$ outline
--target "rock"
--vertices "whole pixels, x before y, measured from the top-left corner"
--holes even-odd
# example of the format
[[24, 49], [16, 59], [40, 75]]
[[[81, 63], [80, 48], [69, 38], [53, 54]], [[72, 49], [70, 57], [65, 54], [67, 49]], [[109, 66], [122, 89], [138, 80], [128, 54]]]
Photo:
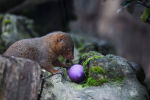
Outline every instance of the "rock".
[[2, 33], [1, 34], [1, 38], [4, 42], [5, 46], [7, 47], [11, 44], [18, 40], [22, 39], [27, 38], [38, 36], [33, 30], [32, 24], [33, 26], [33, 21], [27, 18], [20, 16], [13, 15], [9, 14], [4, 14], [6, 15], [0, 15], [4, 17], [2, 19], [1, 29]]
[[143, 81], [144, 83], [145, 76], [144, 71], [140, 65], [135, 63], [136, 62], [129, 62], [129, 63], [134, 71], [135, 71], [137, 79], [143, 84], [144, 84]]
[[145, 88], [141, 85], [140, 85], [136, 79], [131, 79], [131, 81], [126, 80], [124, 85], [113, 85], [112, 83], [108, 83], [101, 86], [95, 87], [88, 87], [84, 88], [80, 85], [68, 82], [69, 81], [65, 81], [61, 75], [55, 75], [48, 79], [47, 79], [44, 85], [44, 90], [43, 88], [42, 96], [40, 100], [133, 100], [134, 97], [135, 99], [136, 100], [148, 100], [149, 98], [145, 90]]
[[38, 87], [39, 89], [40, 87], [40, 68], [39, 64], [36, 63], [30, 60], [21, 58], [12, 57], [0, 56], [0, 100], [17, 100], [15, 99], [22, 100], [37, 100]]
[[[67, 79], [66, 80], [66, 76], [58, 74], [46, 79], [44, 83], [41, 98], [40, 100], [134, 100], [149, 100], [149, 97], [145, 87], [137, 80], [135, 72], [131, 67], [127, 60], [121, 57], [113, 55], [110, 55], [102, 56], [102, 54], [98, 53], [96, 53], [97, 57], [100, 56], [102, 57], [100, 58], [96, 58], [92, 60], [89, 61], [89, 68], [92, 66], [100, 66], [106, 70], [109, 70], [109, 73], [105, 72], [107, 77], [109, 81], [106, 82], [98, 86], [84, 86], [81, 84], [77, 84], [72, 82]], [[123, 78], [122, 79], [118, 81], [114, 80], [114, 79], [118, 77], [120, 76]], [[91, 57], [85, 56], [85, 58], [88, 57], [88, 58], [92, 57], [94, 53], [89, 54], [89, 56]], [[112, 77], [113, 80], [111, 80]]]

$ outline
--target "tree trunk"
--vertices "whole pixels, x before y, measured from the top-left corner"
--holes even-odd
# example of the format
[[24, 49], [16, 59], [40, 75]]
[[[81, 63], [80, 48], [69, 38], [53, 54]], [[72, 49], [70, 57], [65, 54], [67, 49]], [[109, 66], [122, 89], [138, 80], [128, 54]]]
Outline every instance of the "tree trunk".
[[4, 56], [0, 56], [0, 100], [37, 100], [37, 93], [38, 89], [40, 86], [40, 66], [36, 63], [30, 60], [21, 58], [9, 57]]

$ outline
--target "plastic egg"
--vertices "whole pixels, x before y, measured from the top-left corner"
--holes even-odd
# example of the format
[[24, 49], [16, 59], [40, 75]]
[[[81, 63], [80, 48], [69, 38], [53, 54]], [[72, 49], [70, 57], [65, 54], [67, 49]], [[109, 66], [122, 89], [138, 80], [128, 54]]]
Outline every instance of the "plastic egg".
[[68, 72], [69, 77], [71, 80], [72, 81], [78, 83], [84, 80], [85, 76], [83, 68], [83, 66], [79, 64], [76, 64], [72, 66], [71, 67]]

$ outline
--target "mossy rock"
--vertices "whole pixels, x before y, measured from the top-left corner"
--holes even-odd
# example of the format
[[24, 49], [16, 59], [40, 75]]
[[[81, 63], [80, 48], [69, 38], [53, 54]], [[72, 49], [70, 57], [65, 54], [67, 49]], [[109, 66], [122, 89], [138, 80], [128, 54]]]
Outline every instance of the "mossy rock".
[[102, 68], [98, 66], [94, 66], [96, 67], [91, 67], [89, 73], [88, 77], [87, 78], [87, 79], [83, 85], [82, 83], [82, 87], [93, 86], [100, 86], [106, 83], [115, 82], [115, 84], [121, 84], [119, 85], [123, 84], [123, 77], [121, 76], [115, 77], [111, 77], [111, 78], [106, 75], [108, 75], [107, 72], [108, 71], [106, 71]]
[[13, 43], [19, 40], [27, 38], [36, 37], [38, 36], [38, 34], [34, 32], [32, 25], [33, 27], [33, 21], [27, 18], [22, 16], [18, 16], [9, 14], [4, 14], [6, 15], [2, 15], [1, 22], [1, 38], [4, 43], [5, 47], [7, 48], [9, 46]]
[[82, 66], [83, 64], [84, 71], [87, 79], [85, 83], [89, 86], [99, 86], [105, 83], [110, 82], [116, 82], [120, 84], [122, 84], [126, 73], [126, 70], [128, 70], [130, 66], [127, 61], [127, 60], [124, 59], [120, 57], [112, 55], [108, 56], [108, 55], [105, 56], [100, 53], [93, 51], [92, 51], [82, 54], [81, 59], [80, 58], [81, 62]]
[[85, 53], [81, 55], [80, 59], [80, 63], [82, 63], [85, 74], [89, 74], [87, 73], [89, 69], [88, 65], [90, 61], [94, 61], [94, 60], [99, 58], [103, 58], [103, 55], [99, 53], [94, 51], [90, 51], [90, 52]]
[[107, 78], [105, 69], [101, 68], [103, 67], [97, 66], [94, 66], [90, 67], [88, 76], [87, 83], [89, 86], [99, 86], [103, 84], [104, 83], [108, 82], [108, 76]]
[[80, 58], [80, 63], [81, 63], [87, 59], [91, 57], [96, 57], [100, 56], [101, 59], [103, 56], [101, 53], [94, 51], [88, 51], [90, 52], [83, 53]]

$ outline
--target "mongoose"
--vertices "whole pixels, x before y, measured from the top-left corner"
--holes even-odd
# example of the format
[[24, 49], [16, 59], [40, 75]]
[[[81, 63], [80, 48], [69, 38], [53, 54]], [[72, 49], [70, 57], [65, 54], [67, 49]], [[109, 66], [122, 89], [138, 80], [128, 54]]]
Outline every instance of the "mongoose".
[[13, 56], [17, 57], [28, 58], [37, 62], [41, 65], [40, 66], [49, 72], [53, 73], [51, 74], [61, 73], [61, 71], [57, 70], [56, 71], [53, 67], [55, 66], [66, 67], [66, 65], [61, 63], [58, 59], [57, 59], [59, 55], [61, 55], [65, 58], [69, 60], [72, 60], [74, 57], [74, 45], [72, 39], [67, 33], [61, 32], [53, 32], [49, 34], [39, 38], [35, 38], [27, 39], [20, 40], [11, 45], [4, 53], [4, 55], [9, 56]]

